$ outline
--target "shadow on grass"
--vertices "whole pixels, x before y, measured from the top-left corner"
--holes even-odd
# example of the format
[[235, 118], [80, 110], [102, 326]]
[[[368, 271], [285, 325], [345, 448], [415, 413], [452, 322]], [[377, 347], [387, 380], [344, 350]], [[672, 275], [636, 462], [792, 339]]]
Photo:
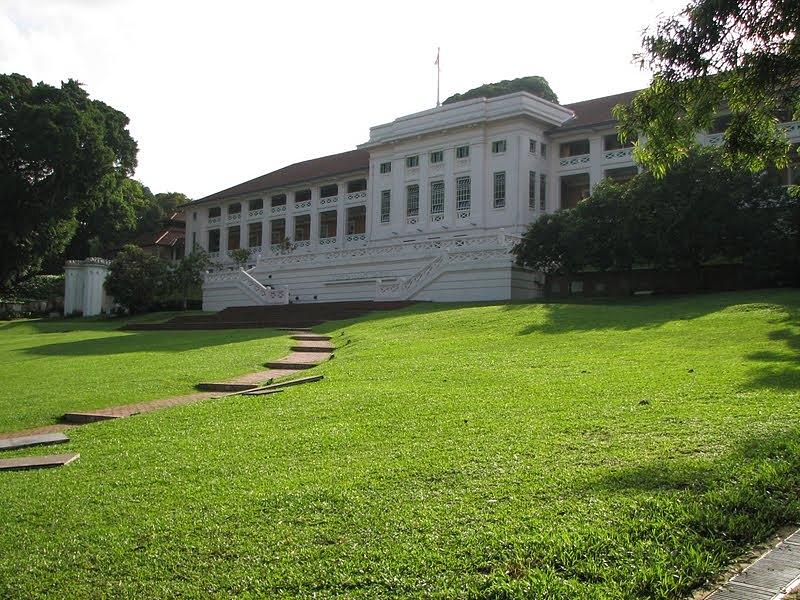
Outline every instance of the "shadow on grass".
[[769, 339], [782, 347], [776, 350], [754, 352], [746, 356], [747, 359], [761, 364], [753, 370], [751, 382], [744, 387], [748, 389], [768, 388], [780, 390], [800, 390], [800, 311], [795, 309], [788, 312], [786, 317], [777, 322], [781, 327], [772, 331], [768, 334]]
[[[757, 291], [646, 297], [563, 299], [540, 302], [546, 314], [543, 322], [532, 323], [519, 331], [517, 335], [526, 335], [537, 332], [549, 334], [599, 330], [628, 330], [658, 327], [671, 321], [692, 320], [723, 310], [741, 306], [745, 309], [750, 305], [782, 312], [791, 312], [800, 302], [800, 294], [795, 290], [755, 290]], [[526, 304], [508, 304], [507, 311], [525, 309]], [[765, 294], [769, 295], [769, 304], [764, 303]]]

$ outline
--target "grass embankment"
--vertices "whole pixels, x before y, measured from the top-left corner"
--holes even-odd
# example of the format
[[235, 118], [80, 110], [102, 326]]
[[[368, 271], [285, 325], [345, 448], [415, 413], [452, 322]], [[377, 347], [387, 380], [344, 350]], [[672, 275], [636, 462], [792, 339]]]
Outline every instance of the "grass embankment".
[[[0, 371], [2, 378], [0, 389], [0, 432], [52, 424], [65, 412], [88, 410], [194, 392], [195, 383], [206, 380], [215, 380], [263, 369], [264, 362], [288, 354], [290, 344], [287, 337], [274, 330], [192, 331], [119, 331], [125, 320], [60, 319], [42, 320], [0, 321]], [[156, 320], [173, 314], [162, 313], [135, 318], [131, 321]]]
[[495, 306], [422, 306], [327, 326], [339, 346], [334, 360], [319, 368], [326, 380], [266, 397], [233, 397], [75, 429], [65, 450], [81, 452], [80, 461], [57, 470], [0, 474], [0, 597], [143, 597], [402, 596], [556, 598], [679, 598], [723, 569], [726, 562], [782, 524], [800, 521], [800, 403], [800, 292], [769, 291], [680, 298]]

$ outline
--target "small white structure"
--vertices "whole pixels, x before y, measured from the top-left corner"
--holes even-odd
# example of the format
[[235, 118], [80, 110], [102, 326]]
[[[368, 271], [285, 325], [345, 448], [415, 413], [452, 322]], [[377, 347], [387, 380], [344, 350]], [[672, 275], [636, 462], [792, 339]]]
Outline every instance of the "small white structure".
[[[297, 163], [186, 204], [186, 248], [203, 247], [225, 270], [207, 275], [203, 288], [203, 308], [211, 311], [233, 306], [366, 300], [411, 300], [456, 301], [526, 299], [542, 295], [543, 275], [517, 266], [511, 251], [529, 224], [548, 213], [576, 206], [604, 177], [623, 182], [639, 173], [632, 156], [632, 144], [620, 142], [612, 107], [632, 101], [636, 91], [564, 105], [555, 104], [525, 92], [461, 101], [406, 116], [371, 128], [369, 140], [351, 151]], [[251, 268], [237, 269], [230, 253], [243, 247], [251, 251]], [[800, 121], [782, 125], [790, 140], [800, 142]], [[710, 132], [699, 137], [704, 144], [720, 144], [722, 133]]]
[[65, 282], [64, 315], [68, 316], [78, 312], [85, 316], [93, 316], [110, 312], [114, 300], [106, 293], [104, 285], [108, 272], [110, 261], [100, 258], [93, 257], [82, 260], [70, 260], [65, 263]]

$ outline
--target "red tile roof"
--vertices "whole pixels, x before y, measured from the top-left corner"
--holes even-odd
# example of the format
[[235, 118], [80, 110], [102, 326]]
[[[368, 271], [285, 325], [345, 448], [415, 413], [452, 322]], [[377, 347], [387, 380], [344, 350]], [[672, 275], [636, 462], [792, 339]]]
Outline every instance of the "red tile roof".
[[197, 202], [216, 200], [277, 188], [287, 187], [315, 179], [331, 177], [369, 168], [369, 152], [365, 150], [354, 150], [346, 152], [327, 156], [296, 163], [197, 200]]
[[559, 128], [552, 131], [583, 127], [591, 125], [616, 121], [610, 109], [619, 104], [629, 104], [633, 98], [640, 90], [635, 90], [609, 96], [563, 105], [574, 112], [576, 117], [566, 122]]

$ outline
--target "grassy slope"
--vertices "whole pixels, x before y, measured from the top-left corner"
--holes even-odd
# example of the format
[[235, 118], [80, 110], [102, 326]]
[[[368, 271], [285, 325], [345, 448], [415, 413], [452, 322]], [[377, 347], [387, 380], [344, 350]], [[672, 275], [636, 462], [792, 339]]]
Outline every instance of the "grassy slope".
[[800, 292], [756, 292], [685, 298], [567, 304], [453, 307], [426, 306], [328, 327], [342, 347], [324, 367], [325, 381], [263, 398], [229, 398], [77, 429], [65, 450], [81, 451], [81, 461], [60, 470], [0, 474], [0, 596], [120, 597], [229, 596], [386, 596], [590, 598], [679, 598], [719, 570], [727, 560], [780, 524], [800, 520], [800, 446], [798, 432], [800, 373]]
[[[0, 322], [0, 371], [3, 375], [0, 390], [0, 431], [10, 431], [54, 423], [64, 412], [97, 408], [170, 396], [194, 391], [193, 386], [200, 381], [219, 379], [260, 369], [265, 361], [288, 353], [289, 340], [274, 330], [163, 332], [156, 331], [126, 332], [116, 330], [124, 323], [119, 320], [30, 320], [24, 321]], [[142, 317], [136, 320], [159, 318], [162, 314]]]

